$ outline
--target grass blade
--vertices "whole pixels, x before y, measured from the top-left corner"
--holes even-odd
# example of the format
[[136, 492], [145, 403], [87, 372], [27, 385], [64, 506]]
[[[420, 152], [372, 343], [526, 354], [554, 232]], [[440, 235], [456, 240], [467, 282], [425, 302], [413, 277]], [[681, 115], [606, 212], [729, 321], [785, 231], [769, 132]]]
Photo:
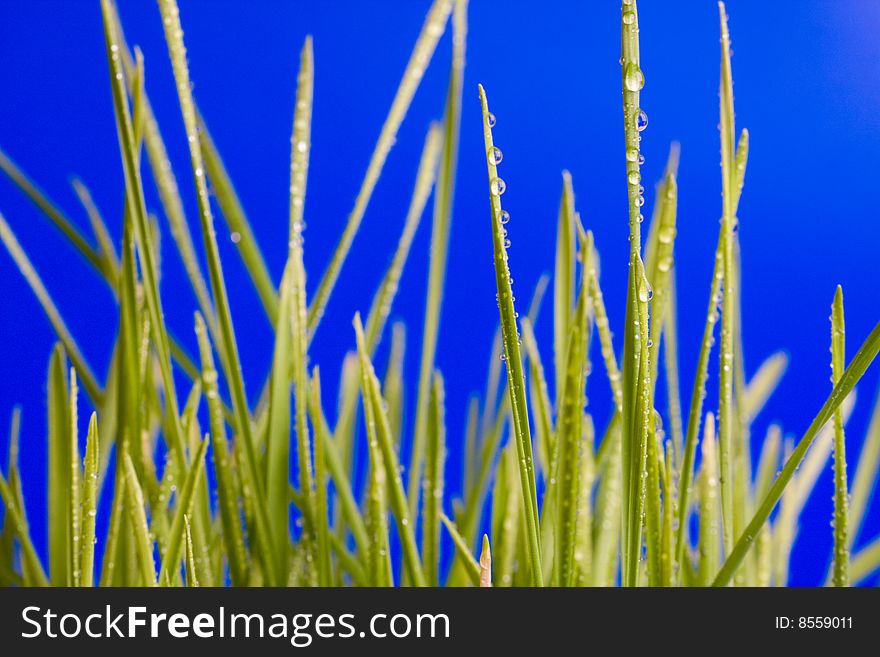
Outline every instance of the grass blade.
[[479, 88], [482, 108], [484, 140], [487, 153], [487, 162], [491, 195], [492, 230], [496, 285], [500, 315], [511, 412], [520, 465], [520, 477], [524, 503], [528, 561], [533, 585], [542, 586], [542, 575], [538, 516], [535, 477], [522, 362], [508, 259], [506, 237], [500, 199], [504, 184], [497, 174], [495, 148], [492, 137], [492, 124], [485, 92], [481, 84]]
[[205, 177], [203, 160], [198, 143], [198, 130], [179, 16], [179, 11], [175, 0], [160, 0], [160, 7], [186, 133], [190, 148], [190, 161], [196, 185], [200, 221], [207, 257], [211, 288], [215, 299], [221, 336], [220, 347], [225, 356], [222, 360], [227, 364], [226, 377], [232, 392], [233, 407], [238, 435], [244, 444], [245, 469], [254, 493], [253, 499], [257, 541], [264, 551], [262, 562], [267, 581], [282, 585], [267, 549], [271, 543], [268, 516], [264, 503], [264, 483], [259, 474], [244, 384], [241, 373], [241, 364], [232, 321], [225, 281], [223, 277]]
[[747, 386], [743, 398], [743, 407], [742, 412], [747, 424], [751, 423], [763, 407], [778, 385], [788, 365], [788, 356], [781, 351], [772, 355], [764, 361]]
[[416, 419], [408, 486], [410, 510], [413, 516], [418, 505], [419, 483], [426, 434], [425, 429], [430, 399], [432, 375], [434, 368], [445, 279], [450, 229], [451, 225], [459, 144], [460, 125], [467, 28], [467, 14], [468, 0], [456, 0], [452, 16], [452, 37], [453, 49], [443, 123], [443, 150], [439, 167], [434, 202], [428, 278], [416, 406]]
[[854, 555], [850, 564], [850, 569], [849, 573], [852, 584], [858, 584], [875, 572], [880, 568], [880, 536], [868, 545], [864, 547]]
[[428, 435], [425, 470], [422, 521], [423, 534], [422, 541], [422, 556], [427, 584], [434, 587], [439, 586], [440, 540], [440, 524], [439, 515], [441, 511], [444, 488], [444, 471], [446, 451], [445, 400], [445, 387], [442, 375], [437, 371], [435, 374], [427, 428]]
[[404, 561], [410, 581], [416, 586], [427, 586], [414, 536], [414, 530], [408, 514], [408, 506], [401, 479], [398, 459], [391, 440], [390, 431], [381, 396], [380, 385], [367, 352], [367, 347], [360, 316], [356, 315], [354, 321], [360, 360], [362, 391], [365, 408], [370, 405], [373, 418], [373, 427], [370, 442], [376, 442], [386, 474], [389, 478], [388, 485], [390, 497], [390, 504], [395, 516], [399, 535], [403, 545]]
[[473, 556], [470, 551], [467, 540], [462, 536], [453, 522], [442, 512], [440, 518], [450, 535], [461, 561], [464, 565], [464, 570], [469, 579], [474, 586], [479, 586], [481, 578], [481, 570], [480, 565]]
[[308, 396], [309, 410], [315, 435], [314, 448], [316, 517], [314, 521], [316, 532], [318, 580], [320, 586], [332, 586], [331, 571], [330, 546], [330, 532], [328, 511], [326, 461], [325, 456], [326, 441], [330, 438], [324, 432], [324, 424], [320, 421], [322, 404], [321, 399], [321, 385], [318, 367], [314, 366], [312, 378], [312, 385]]
[[76, 380], [76, 368], [70, 368], [69, 377], [69, 429], [67, 435], [69, 452], [68, 457], [69, 469], [68, 510], [67, 514], [69, 527], [70, 582], [72, 586], [80, 586], [80, 569], [82, 513], [82, 473], [80, 469], [80, 456], [78, 442], [78, 390]]
[[479, 560], [480, 575], [479, 580], [479, 587], [484, 588], [492, 587], [491, 554], [488, 535], [484, 534], [483, 536], [481, 552]]
[[99, 465], [99, 443], [97, 415], [92, 413], [89, 424], [84, 463], [83, 490], [83, 519], [81, 545], [80, 564], [79, 568], [81, 576], [80, 585], [84, 587], [92, 587], [94, 580], [94, 547], [96, 540], [95, 530], [97, 511], [97, 484]]
[[193, 543], [189, 518], [185, 515], [185, 533], [186, 555], [186, 587], [200, 587], [197, 575], [194, 555], [193, 550]]
[[769, 516], [818, 433], [852, 390], [880, 350], [880, 323], [878, 323], [860, 348], [835, 385], [832, 392], [800, 440], [766, 496], [758, 506], [753, 518], [746, 527], [728, 556], [714, 581], [712, 586], [724, 586], [729, 582], [747, 553], [759, 530]]
[[877, 397], [865, 440], [862, 446], [852, 485], [849, 518], [850, 531], [848, 533], [848, 540], [851, 547], [857, 537], [862, 525], [871, 494], [875, 484], [878, 468], [880, 468], [880, 396]]
[[70, 511], [69, 501], [71, 468], [70, 459], [70, 438], [69, 393], [65, 376], [66, 360], [63, 348], [56, 344], [50, 361], [47, 386], [48, 426], [48, 511], [47, 522], [49, 549], [49, 573], [53, 586], [72, 586], [72, 565]]
[[554, 279], [554, 352], [556, 404], [560, 405], [563, 394], [567, 369], [566, 349], [569, 342], [573, 314], [574, 299], [576, 246], [574, 196], [571, 175], [567, 170], [562, 173], [562, 193], [558, 217]]
[[701, 586], [709, 586], [718, 571], [721, 552], [721, 523], [719, 493], [719, 482], [714, 415], [707, 413], [702, 444], [702, 461], [699, 479], [699, 501], [700, 505], [699, 516], [699, 551], [700, 555], [698, 581]]
[[17, 507], [15, 493], [10, 487], [2, 473], [0, 473], [0, 493], [6, 509], [6, 516], [17, 534], [22, 551], [23, 566], [26, 571], [34, 574], [35, 580], [32, 585], [44, 587], [49, 586], [50, 582], [44, 571], [30, 537], [26, 521], [21, 510]]
[[453, 0], [435, 0], [429, 11], [381, 131], [352, 211], [330, 263], [318, 285], [309, 310], [309, 334], [314, 333], [324, 313], [325, 308], [360, 225], [389, 152], [396, 138], [397, 133], [444, 29], [453, 5]]
[[[834, 497], [834, 513], [833, 536], [834, 541], [832, 582], [834, 586], [843, 587], [848, 586], [849, 580], [848, 500], [845, 443], [842, 409], [838, 407], [833, 415], [834, 437], [833, 447], [835, 492]], [[837, 384], [845, 368], [845, 325], [842, 288], [838, 286], [833, 300], [831, 318], [832, 383]]]
[[126, 503], [132, 533], [130, 537], [137, 553], [137, 562], [140, 568], [140, 586], [155, 586], [156, 582], [155, 562], [153, 556], [153, 542], [151, 538], [144, 507], [144, 498], [134, 465], [129, 454], [125, 451], [122, 456], [126, 480], [125, 489], [127, 498]]

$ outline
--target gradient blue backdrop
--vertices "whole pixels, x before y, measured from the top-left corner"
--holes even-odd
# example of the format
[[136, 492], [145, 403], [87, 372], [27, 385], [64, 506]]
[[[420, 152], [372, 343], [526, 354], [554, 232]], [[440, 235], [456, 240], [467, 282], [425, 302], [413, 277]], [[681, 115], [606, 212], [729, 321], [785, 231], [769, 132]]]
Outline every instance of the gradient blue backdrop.
[[[844, 285], [850, 357], [878, 318], [877, 222], [873, 182], [877, 177], [880, 7], [868, 0], [754, 2], [730, 1], [738, 127], [751, 129], [751, 154], [741, 209], [744, 327], [748, 376], [773, 350], [786, 349], [792, 360], [782, 386], [756, 423], [756, 438], [776, 419], [793, 435], [800, 435], [829, 392], [829, 306], [836, 283]], [[461, 437], [468, 394], [482, 386], [496, 317], [485, 171], [476, 84], [485, 84], [498, 122], [494, 137], [506, 155], [500, 171], [508, 184], [504, 206], [511, 212], [511, 262], [519, 301], [524, 304], [540, 274], [551, 271], [561, 169], [571, 169], [582, 219], [596, 233], [609, 315], [621, 334], [628, 250], [620, 87], [619, 2], [471, 1], [458, 183], [438, 363], [447, 378], [450, 487], [459, 490]], [[306, 263], [313, 289], [338, 239], [429, 1], [185, 2], [180, 5], [195, 93], [277, 280], [285, 260], [289, 143], [298, 52], [306, 33], [315, 38], [316, 78], [312, 159], [307, 204]], [[88, 224], [68, 184], [73, 172], [85, 180], [118, 238], [123, 192], [98, 1], [41, 1], [0, 3], [0, 146], [83, 226]], [[641, 98], [651, 121], [643, 139], [649, 205], [671, 140], [681, 141], [679, 236], [676, 242], [683, 399], [687, 404], [706, 305], [721, 204], [718, 135], [718, 19], [715, 1], [640, 2], [642, 61], [647, 83]], [[447, 32], [402, 127], [311, 352], [332, 383], [342, 354], [353, 345], [351, 318], [371, 297], [399, 235], [426, 127], [442, 113], [451, 41]], [[0, 254], [0, 423], [7, 424], [13, 404], [22, 404], [25, 494], [42, 509], [45, 483], [45, 371], [54, 338], [46, 319], [7, 253]], [[103, 374], [118, 317], [111, 295], [5, 177], [0, 180], [0, 208], [27, 249], [93, 366]], [[157, 8], [152, 1], [119, 1], [129, 41], [144, 49], [148, 90], [164, 133], [194, 230], [196, 213], [182, 128]], [[271, 330], [229, 239], [222, 239], [221, 249], [249, 391], [255, 395], [271, 357]], [[815, 584], [823, 580], [829, 558], [832, 484], [828, 467], [805, 513], [793, 559], [795, 584]], [[427, 218], [419, 231], [393, 314], [409, 324], [408, 376], [416, 381], [430, 226]], [[163, 298], [169, 323], [191, 348], [192, 297], [170, 237], [163, 241]], [[856, 460], [879, 376], [873, 370], [862, 385], [848, 436], [850, 463]], [[601, 424], [609, 416], [607, 386], [599, 366], [589, 384], [590, 404]], [[31, 512], [39, 548], [45, 546], [45, 519]], [[874, 503], [865, 533], [873, 537], [880, 524]], [[549, 346], [551, 334], [547, 316], [539, 327], [539, 339]], [[160, 208], [150, 188], [149, 207]]]

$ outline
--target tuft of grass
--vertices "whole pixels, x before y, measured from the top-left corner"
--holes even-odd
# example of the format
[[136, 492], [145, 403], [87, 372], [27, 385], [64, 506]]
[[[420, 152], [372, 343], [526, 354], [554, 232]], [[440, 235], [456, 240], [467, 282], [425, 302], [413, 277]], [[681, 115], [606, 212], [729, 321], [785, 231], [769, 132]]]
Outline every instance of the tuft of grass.
[[[7, 470], [1, 474], [0, 584], [9, 585], [213, 586], [395, 586], [629, 586], [786, 585], [800, 515], [833, 453], [835, 510], [830, 584], [859, 584], [880, 570], [880, 538], [855, 542], [868, 511], [880, 452], [880, 400], [876, 403], [849, 494], [844, 438], [856, 385], [880, 350], [879, 323], [845, 367], [843, 296], [838, 286], [832, 308], [832, 391], [800, 440], [785, 439], [781, 425], [771, 425], [752, 463], [752, 424], [782, 380], [788, 356], [778, 351], [747, 377], [742, 326], [740, 249], [736, 228], [749, 148], [749, 131], [735, 132], [727, 14], [720, 3], [722, 221], [703, 325], [686, 420], [680, 413], [675, 255], [680, 147], [673, 143], [643, 239], [644, 192], [639, 143], [647, 120], [639, 104], [643, 85], [636, 1], [622, 0], [621, 26], [625, 180], [628, 194], [629, 260], [624, 325], [616, 328], [606, 308], [593, 232], [577, 212], [572, 176], [563, 172], [554, 258], [552, 344], [542, 344], [539, 312], [550, 278], [540, 278], [525, 317], [519, 318], [513, 292], [499, 162], [485, 88], [478, 87], [489, 189], [493, 268], [499, 317], [483, 394], [469, 397], [463, 456], [463, 490], [451, 490], [445, 461], [457, 442], [448, 436], [446, 390], [459, 382], [443, 378], [440, 323], [454, 202], [467, 30], [467, 0], [433, 0], [335, 250], [310, 299], [304, 253], [306, 199], [316, 65], [311, 37], [300, 51], [291, 142], [287, 260], [277, 287], [230, 177], [194, 100], [176, 0], [159, 2], [187, 145], [205, 253], [196, 252], [175, 174], [147, 91], [144, 56], [127, 46], [113, 0], [101, 0], [103, 24], [125, 199], [121, 239], [114, 241], [87, 186], [72, 182], [94, 234], [89, 237], [2, 151], [0, 168], [107, 285], [120, 314], [107, 376], [96, 376], [7, 220], [0, 213], [0, 238], [57, 334], [47, 373], [48, 444], [46, 509], [27, 509], [18, 460], [20, 413], [14, 409]], [[354, 316], [348, 347], [338, 381], [323, 381], [309, 354], [320, 321], [380, 178], [385, 160], [448, 22], [452, 23], [452, 59], [442, 120], [429, 125], [399, 239], [373, 297]], [[274, 347], [259, 400], [249, 402], [218, 243], [206, 179], [210, 179], [222, 214], [274, 331]], [[197, 364], [181, 347], [163, 313], [158, 221], [144, 199], [145, 167], [158, 188], [158, 204], [193, 291]], [[418, 381], [406, 381], [404, 362], [412, 333], [396, 322], [382, 379], [375, 359], [411, 254], [428, 247], [429, 259]], [[606, 427], [597, 426], [586, 396], [593, 359], [600, 360], [614, 402]], [[720, 322], [718, 416], [704, 409], [714, 339]], [[29, 529], [28, 512], [48, 514], [48, 560], [42, 564]], [[431, 245], [419, 245], [415, 236], [433, 194]], [[84, 454], [80, 455], [79, 411], [90, 409]], [[657, 381], [666, 377], [666, 409], [655, 403]], [[339, 401], [329, 410], [321, 386], [336, 386]], [[107, 535], [96, 536], [96, 516], [109, 510]], [[360, 451], [368, 455], [364, 491], [357, 466]], [[108, 509], [100, 509], [103, 485], [114, 486]], [[613, 328], [622, 330], [623, 352], [614, 352]], [[103, 543], [103, 563], [95, 564], [96, 543]], [[402, 454], [410, 457], [405, 486]]]

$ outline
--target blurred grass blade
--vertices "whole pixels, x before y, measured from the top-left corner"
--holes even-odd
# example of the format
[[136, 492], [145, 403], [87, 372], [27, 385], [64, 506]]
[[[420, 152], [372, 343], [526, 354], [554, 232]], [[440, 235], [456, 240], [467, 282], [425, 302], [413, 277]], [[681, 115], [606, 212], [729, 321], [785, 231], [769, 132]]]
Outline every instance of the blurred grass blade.
[[745, 528], [714, 581], [712, 586], [724, 586], [730, 581], [750, 548], [758, 531], [769, 516], [818, 433], [852, 390], [880, 350], [880, 323], [878, 323], [862, 345], [834, 387], [832, 392], [800, 440], [766, 496], [758, 506], [753, 518]]
[[566, 349], [569, 343], [574, 301], [576, 243], [574, 210], [574, 196], [571, 175], [567, 170], [562, 172], [563, 185], [558, 217], [554, 279], [554, 353], [556, 405], [560, 405], [563, 394], [567, 369]]
[[427, 584], [434, 587], [439, 586], [440, 540], [440, 524], [439, 515], [441, 511], [444, 489], [444, 470], [446, 454], [445, 395], [445, 387], [442, 375], [437, 371], [434, 376], [434, 381], [427, 425], [428, 437], [426, 455], [422, 520], [422, 556]]
[[858, 535], [863, 523], [870, 498], [875, 485], [878, 469], [880, 465], [880, 396], [877, 396], [865, 440], [862, 446], [852, 485], [849, 517], [850, 529], [848, 533], [848, 540], [851, 547]]
[[453, 0], [434, 0], [425, 21], [381, 131], [352, 211], [330, 263], [318, 285], [309, 310], [309, 334], [313, 334], [324, 313], [326, 306], [360, 225], [389, 152], [395, 141], [397, 133], [444, 29], [453, 5]]
[[92, 198], [90, 191], [82, 181], [77, 178], [73, 178], [71, 184], [88, 216], [99, 247], [99, 252], [104, 261], [104, 270], [116, 274], [120, 268], [119, 257], [106, 224]]
[[466, 540], [458, 530], [454, 523], [442, 512], [440, 518], [449, 533], [469, 579], [474, 586], [479, 586], [481, 577], [481, 570], [480, 565], [471, 553]]
[[869, 544], [864, 547], [855, 554], [851, 560], [849, 574], [853, 585], [858, 584], [875, 572], [880, 568], [880, 537], [877, 537]]
[[0, 472], [0, 494], [6, 507], [6, 516], [17, 534], [22, 552], [22, 558], [26, 570], [34, 574], [35, 580], [32, 585], [45, 587], [51, 585], [44, 571], [32, 542], [27, 525], [22, 512], [17, 506], [14, 492]]
[[125, 490], [127, 495], [126, 506], [129, 513], [129, 521], [131, 530], [130, 539], [134, 541], [134, 546], [137, 552], [137, 559], [140, 570], [140, 586], [155, 586], [156, 582], [155, 562], [153, 556], [153, 542], [151, 538], [144, 507], [144, 498], [134, 465], [129, 454], [125, 452], [122, 456], [126, 480]]
[[714, 415], [707, 413], [702, 444], [702, 459], [699, 480], [699, 566], [698, 581], [701, 586], [710, 585], [718, 570], [721, 551], [721, 527], [717, 454]]
[[410, 511], [414, 516], [418, 504], [419, 484], [426, 435], [425, 428], [429, 406], [446, 272], [449, 238], [452, 216], [459, 145], [460, 123], [466, 45], [468, 0], [456, 0], [452, 16], [452, 54], [443, 121], [443, 149], [438, 171], [434, 202], [425, 311], [416, 404], [416, 417], [408, 484]]
[[522, 362], [508, 259], [505, 221], [499, 198], [503, 190], [504, 182], [498, 177], [496, 165], [497, 157], [492, 137], [492, 124], [485, 92], [481, 84], [479, 88], [482, 108], [484, 141], [486, 148], [490, 190], [492, 230], [496, 284], [504, 347], [503, 351], [507, 374], [507, 381], [514, 435], [518, 449], [521, 485], [524, 502], [527, 554], [533, 585], [542, 586], [542, 578], [540, 544], [535, 477]]
[[781, 351], [772, 355], [764, 361], [747, 386], [744, 395], [742, 412], [747, 424], [751, 423], [763, 407], [778, 385], [788, 365], [788, 356]]
[[371, 354], [380, 340], [393, 300], [397, 293], [402, 272], [408, 258], [411, 245], [434, 184], [441, 148], [442, 133], [439, 124], [431, 125], [426, 137], [420, 160], [414, 189], [402, 232], [397, 249], [373, 299], [365, 326], [365, 335], [368, 349]]
[[[834, 497], [833, 548], [833, 572], [832, 581], [834, 586], [844, 587], [849, 585], [848, 492], [845, 441], [842, 410], [839, 406], [834, 412], [833, 418], [834, 436], [833, 448], [835, 492]], [[831, 321], [832, 383], [836, 385], [839, 381], [845, 368], [845, 326], [842, 288], [838, 284], [832, 306]]]
[[1, 213], [0, 214], [0, 237], [13, 259], [16, 265], [33, 291], [59, 339], [62, 343], [74, 366], [77, 370], [90, 397], [96, 405], [100, 406], [103, 399], [103, 392], [78, 347], [61, 315], [39, 276]]

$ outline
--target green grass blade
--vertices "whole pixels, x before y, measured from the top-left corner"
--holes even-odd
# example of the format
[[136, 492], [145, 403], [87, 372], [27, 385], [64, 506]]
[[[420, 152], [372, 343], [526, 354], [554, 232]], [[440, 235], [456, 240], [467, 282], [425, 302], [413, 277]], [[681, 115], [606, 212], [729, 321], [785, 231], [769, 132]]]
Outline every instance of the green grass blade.
[[554, 463], [556, 484], [556, 527], [554, 571], [557, 585], [571, 586], [576, 583], [575, 547], [577, 540], [577, 526], [580, 508], [579, 497], [582, 484], [581, 452], [586, 398], [584, 389], [587, 358], [588, 329], [587, 272], [590, 266], [588, 260], [593, 250], [593, 245], [589, 238], [584, 238], [581, 247], [585, 260], [582, 270], [580, 290], [575, 311], [570, 317], [567, 340], [565, 373], [556, 430]]
[[620, 370], [618, 366], [613, 346], [609, 320], [605, 306], [603, 293], [599, 284], [598, 257], [594, 251], [591, 261], [591, 266], [588, 271], [589, 277], [589, 290], [591, 305], [603, 359], [617, 412], [621, 412], [623, 401], [623, 396]]
[[132, 533], [129, 538], [134, 541], [134, 545], [137, 552], [137, 560], [140, 570], [140, 586], [155, 586], [156, 582], [155, 562], [153, 556], [153, 543], [150, 533], [144, 507], [144, 497], [134, 465], [129, 454], [125, 452], [122, 456], [126, 480], [125, 489], [127, 498], [126, 505], [129, 515], [129, 520]]
[[240, 513], [238, 500], [235, 493], [235, 486], [221, 403], [217, 386], [217, 374], [205, 322], [200, 313], [195, 314], [195, 331], [198, 342], [202, 366], [202, 383], [208, 406], [211, 433], [212, 453], [216, 474], [218, 494], [218, 506], [225, 549], [225, 555], [229, 563], [230, 577], [233, 585], [245, 585], [247, 577], [247, 559], [244, 536], [240, 522]]
[[562, 173], [562, 193], [558, 216], [554, 278], [554, 352], [556, 404], [561, 404], [567, 372], [567, 364], [566, 349], [569, 343], [574, 303], [576, 246], [574, 196], [571, 175], [567, 170]]
[[78, 391], [75, 368], [70, 368], [69, 377], [69, 427], [67, 436], [68, 440], [68, 462], [70, 467], [68, 497], [69, 546], [70, 564], [70, 581], [72, 586], [80, 586], [80, 567], [82, 520], [82, 475], [80, 463], [80, 455], [78, 443]]
[[97, 484], [99, 465], [99, 443], [97, 415], [92, 413], [89, 424], [84, 463], [83, 490], [83, 518], [80, 561], [79, 569], [81, 574], [80, 584], [84, 587], [92, 587], [94, 580], [94, 547], [96, 540], [95, 530], [97, 511]]
[[309, 311], [309, 333], [313, 334], [323, 315], [328, 301], [360, 225], [389, 152], [394, 143], [398, 131], [444, 29], [453, 5], [453, 0], [435, 0], [429, 11], [381, 131], [369, 163], [366, 174], [337, 247], [315, 293]]
[[35, 269], [2, 214], [0, 212], [0, 237], [9, 252], [15, 263], [34, 293], [42, 308], [78, 373], [91, 399], [99, 406], [103, 399], [103, 392], [56, 306]]
[[392, 326], [392, 333], [386, 372], [382, 384], [382, 393], [388, 405], [388, 413], [391, 430], [395, 445], [399, 448], [403, 436], [404, 406], [405, 402], [404, 359], [406, 344], [406, 328], [404, 322], [395, 322]]
[[467, 29], [467, 14], [468, 0], [456, 0], [452, 17], [452, 40], [453, 48], [443, 122], [443, 150], [439, 167], [434, 202], [427, 288], [416, 405], [416, 418], [408, 485], [410, 512], [414, 515], [418, 505], [419, 483], [426, 436], [425, 426], [429, 407], [446, 271], [449, 237], [451, 224], [459, 146], [460, 124]]
[[723, 249], [723, 284], [721, 328], [718, 427], [721, 502], [725, 554], [729, 553], [735, 537], [739, 535], [740, 527], [735, 526], [734, 509], [734, 421], [733, 379], [735, 364], [734, 359], [735, 313], [734, 240], [735, 204], [734, 206], [735, 170], [734, 118], [730, 56], [730, 41], [724, 4], [719, 2], [721, 29], [721, 96], [720, 116], [723, 213], [722, 217]]
[[16, 495], [0, 472], [0, 495], [5, 505], [7, 517], [18, 536], [22, 551], [22, 559], [27, 571], [34, 574], [35, 580], [32, 585], [41, 586], [49, 586], [50, 582], [44, 571], [30, 537], [28, 528], [22, 512], [16, 504]]
[[[835, 492], [834, 496], [833, 553], [833, 569], [832, 584], [839, 587], [848, 586], [849, 580], [848, 499], [845, 442], [842, 409], [838, 407], [833, 415], [834, 437], [833, 447]], [[832, 383], [837, 384], [845, 368], [845, 326], [842, 288], [838, 286], [833, 300], [831, 319]]]
[[321, 386], [319, 370], [316, 365], [312, 375], [311, 388], [308, 396], [309, 410], [315, 435], [314, 448], [316, 517], [313, 521], [316, 532], [316, 542], [318, 581], [320, 586], [328, 586], [332, 585], [330, 547], [330, 531], [328, 511], [326, 462], [325, 453], [326, 442], [329, 438], [325, 432], [324, 423], [320, 421], [322, 404], [321, 399]]
[[714, 581], [712, 586], [724, 586], [729, 582], [749, 550], [759, 529], [766, 521], [820, 430], [828, 421], [857, 383], [880, 350], [880, 323], [878, 323], [860, 348], [835, 385], [832, 392], [800, 440], [766, 496], [758, 506], [753, 518], [745, 528]]
[[442, 133], [439, 124], [432, 124], [427, 134], [419, 164], [413, 193], [397, 249], [374, 297], [365, 325], [365, 336], [368, 349], [371, 354], [379, 341], [394, 298], [398, 290], [401, 275], [409, 255], [410, 248], [435, 181], [442, 142]]
[[718, 570], [721, 553], [721, 527], [719, 481], [714, 415], [707, 413], [702, 444], [702, 460], [699, 481], [699, 551], [700, 559], [699, 563], [698, 582], [702, 587], [710, 585]]
[[547, 386], [546, 378], [532, 324], [529, 318], [524, 318], [521, 322], [523, 346], [527, 354], [530, 372], [529, 385], [530, 404], [532, 415], [536, 420], [536, 429], [539, 460], [543, 470], [545, 479], [549, 480], [552, 472], [551, 465], [551, 456], [553, 452], [553, 414]]
[[[259, 473], [239, 355], [224, 278], [222, 272], [204, 170], [204, 163], [198, 143], [198, 130], [178, 8], [175, 0], [161, 0], [160, 7], [186, 133], [190, 148], [190, 160], [196, 187], [200, 221], [207, 257], [211, 288], [215, 299], [221, 336], [220, 347], [225, 356], [222, 360], [227, 364], [226, 377], [231, 390], [238, 435], [244, 444], [245, 469], [254, 493], [253, 500], [258, 542], [266, 552], [271, 542], [268, 515], [264, 502], [264, 482]], [[267, 580], [273, 583], [281, 583], [270, 556], [263, 553], [263, 567]]]
[[676, 459], [676, 468], [680, 467], [684, 446], [684, 433], [682, 417], [682, 407], [680, 395], [677, 318], [677, 298], [675, 278], [675, 270], [673, 265], [673, 270], [670, 275], [669, 296], [669, 305], [666, 315], [666, 320], [663, 330], [664, 364], [664, 371], [666, 378], [666, 385], [670, 432], [672, 436], [672, 443]]
[[66, 360], [63, 348], [56, 344], [50, 361], [47, 385], [48, 429], [48, 509], [47, 522], [49, 550], [49, 573], [53, 586], [72, 586], [72, 564], [69, 497], [70, 491], [70, 440], [69, 393], [65, 376]]
[[427, 426], [428, 434], [425, 468], [422, 522], [422, 551], [423, 565], [428, 586], [439, 586], [440, 540], [440, 517], [444, 488], [444, 471], [446, 447], [445, 406], [445, 390], [443, 376], [437, 371], [434, 377], [434, 382]]
[[622, 453], [620, 421], [612, 421], [606, 439], [608, 447], [608, 456], [604, 466], [604, 471], [599, 470], [596, 475], [601, 478], [597, 493], [594, 515], [593, 538], [593, 585], [608, 587], [613, 585], [617, 566], [618, 549], [621, 530], [622, 512]]
[[196, 570], [196, 566], [193, 549], [193, 543], [189, 518], [185, 515], [185, 536], [186, 558], [185, 570], [186, 572], [186, 587], [198, 587], [200, 586]]
[[395, 516], [398, 532], [403, 545], [404, 561], [410, 581], [417, 586], [426, 586], [426, 581], [414, 536], [414, 528], [408, 514], [408, 507], [400, 473], [399, 462], [391, 440], [390, 431], [379, 384], [367, 351], [366, 341], [359, 315], [356, 315], [354, 320], [361, 370], [362, 393], [365, 407], [370, 406], [372, 410], [372, 434], [369, 438], [370, 442], [376, 442], [382, 459], [382, 464], [388, 478], [388, 486], [390, 497], [390, 504]]
[[193, 454], [189, 468], [177, 501], [177, 507], [170, 531], [167, 548], [163, 559], [159, 577], [160, 585], [165, 585], [175, 577], [179, 570], [184, 539], [184, 532], [188, 517], [192, 512], [196, 488], [204, 470], [205, 454], [207, 450], [208, 438], [201, 441], [197, 451]]
[[489, 175], [492, 229], [496, 284], [503, 339], [509, 398], [514, 432], [520, 463], [520, 477], [524, 503], [527, 546], [527, 560], [531, 572], [533, 585], [542, 586], [540, 542], [534, 467], [522, 362], [508, 259], [506, 237], [500, 199], [504, 184], [497, 174], [495, 148], [492, 136], [492, 124], [485, 92], [481, 84], [479, 88], [482, 108], [484, 140], [487, 154], [487, 166]]
[[880, 396], [877, 397], [865, 440], [862, 446], [852, 485], [849, 518], [850, 528], [848, 539], [851, 547], [857, 537], [862, 525], [880, 465]]
[[266, 506], [268, 510], [273, 552], [279, 583], [286, 581], [288, 572], [290, 551], [288, 493], [290, 458], [290, 444], [291, 422], [290, 399], [291, 391], [289, 373], [292, 355], [291, 314], [292, 289], [291, 272], [292, 267], [289, 263], [281, 284], [281, 296], [278, 312], [278, 322], [275, 328], [275, 344], [272, 365], [268, 412], [269, 416], [266, 443]]
[[480, 565], [471, 553], [467, 541], [458, 530], [454, 523], [442, 512], [440, 518], [450, 535], [461, 561], [464, 565], [464, 569], [468, 578], [474, 586], [479, 586], [480, 582], [481, 572]]
[[99, 247], [99, 252], [104, 261], [104, 271], [116, 273], [119, 269], [119, 258], [110, 233], [102, 216], [95, 203], [87, 186], [77, 178], [72, 178], [71, 185], [84, 208], [88, 216]]
[[233, 237], [233, 242], [242, 260], [272, 326], [277, 324], [279, 308], [279, 296], [273, 283], [263, 256], [233, 184], [202, 117], [198, 114], [200, 147], [203, 153], [207, 176], [211, 184], [217, 203]]

